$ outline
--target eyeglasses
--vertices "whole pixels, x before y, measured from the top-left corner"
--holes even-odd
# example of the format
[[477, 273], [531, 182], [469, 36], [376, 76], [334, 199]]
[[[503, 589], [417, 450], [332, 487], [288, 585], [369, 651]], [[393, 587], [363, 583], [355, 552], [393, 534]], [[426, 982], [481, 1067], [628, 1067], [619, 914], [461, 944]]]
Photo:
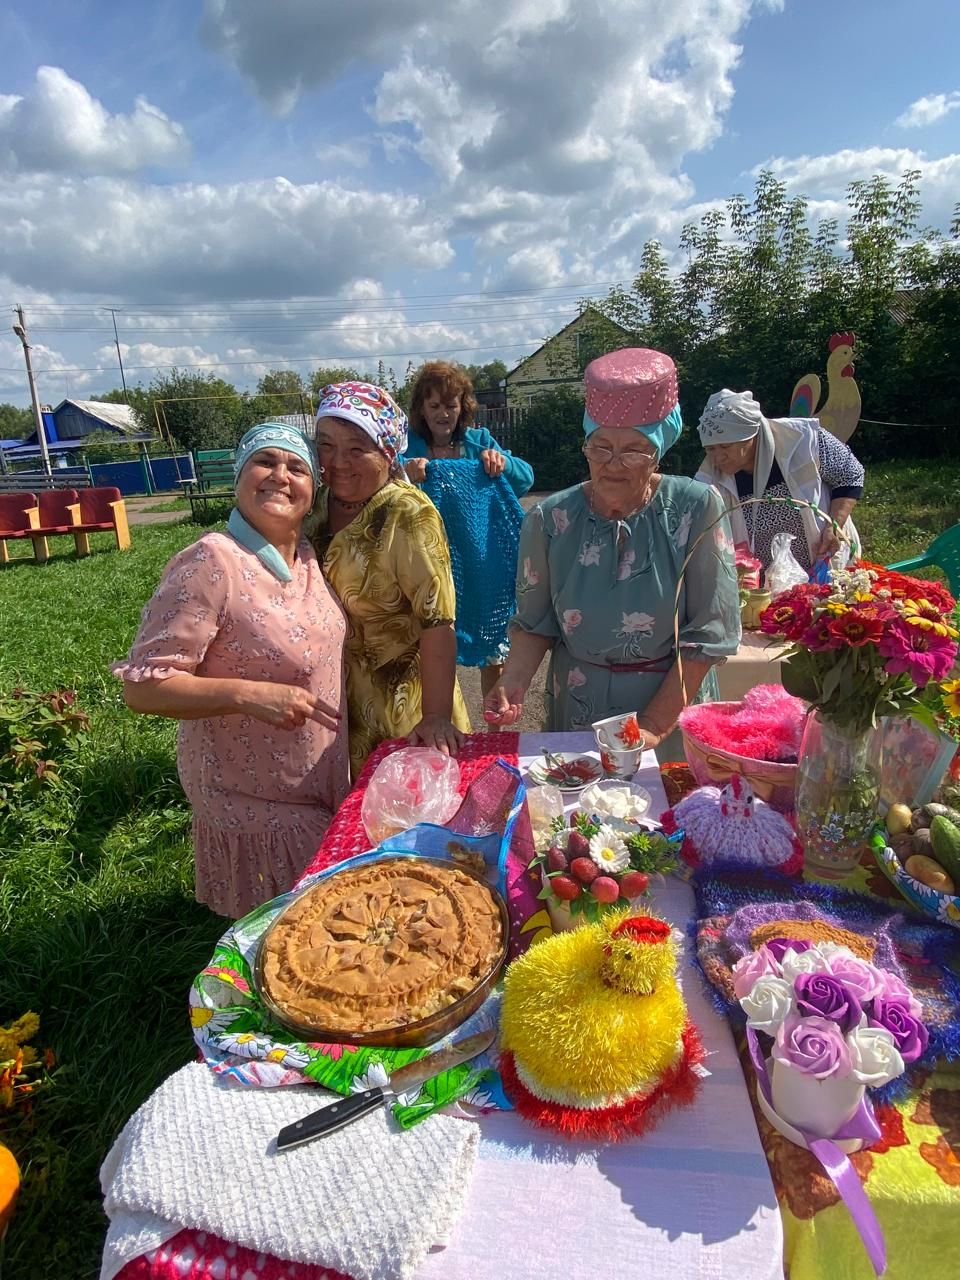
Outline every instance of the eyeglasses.
[[618, 452], [606, 446], [589, 444], [582, 445], [582, 452], [590, 460], [599, 465], [610, 465], [616, 461], [629, 470], [635, 469], [657, 463], [657, 453], [641, 449], [629, 449]]

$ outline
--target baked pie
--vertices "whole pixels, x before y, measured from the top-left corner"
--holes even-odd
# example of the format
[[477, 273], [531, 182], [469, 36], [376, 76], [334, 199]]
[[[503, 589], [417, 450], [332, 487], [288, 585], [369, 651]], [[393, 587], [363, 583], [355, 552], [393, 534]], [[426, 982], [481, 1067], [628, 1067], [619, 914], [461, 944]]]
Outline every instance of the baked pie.
[[485, 883], [457, 867], [420, 859], [394, 858], [347, 869], [317, 883], [281, 914], [264, 939], [260, 970], [266, 994], [285, 1018], [300, 1025], [347, 1033], [376, 1032], [419, 1021], [463, 998], [490, 974], [505, 949], [499, 901]]

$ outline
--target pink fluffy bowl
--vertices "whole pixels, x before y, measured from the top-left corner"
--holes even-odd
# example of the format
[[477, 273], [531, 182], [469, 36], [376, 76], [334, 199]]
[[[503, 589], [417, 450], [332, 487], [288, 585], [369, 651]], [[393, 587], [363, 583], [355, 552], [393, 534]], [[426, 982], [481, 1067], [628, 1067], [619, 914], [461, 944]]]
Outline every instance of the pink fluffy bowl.
[[[698, 785], [723, 786], [735, 773], [747, 780], [758, 797], [784, 813], [793, 811], [797, 767], [795, 763], [806, 705], [777, 686], [758, 686], [741, 702], [704, 703], [684, 709], [679, 720], [687, 763]], [[754, 753], [761, 750], [764, 756], [793, 756], [792, 761], [764, 758]]]

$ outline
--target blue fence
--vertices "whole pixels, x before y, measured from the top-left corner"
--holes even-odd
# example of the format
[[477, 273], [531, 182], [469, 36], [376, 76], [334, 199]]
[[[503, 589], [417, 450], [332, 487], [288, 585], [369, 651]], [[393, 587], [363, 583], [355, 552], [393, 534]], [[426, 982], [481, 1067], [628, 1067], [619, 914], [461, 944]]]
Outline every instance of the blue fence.
[[147, 463], [141, 458], [129, 461], [91, 464], [89, 468], [94, 486], [108, 485], [117, 487], [123, 495], [147, 494], [165, 490], [180, 491], [181, 481], [195, 479], [195, 474], [191, 454], [184, 454], [173, 457], [149, 458], [150, 476], [147, 472]]

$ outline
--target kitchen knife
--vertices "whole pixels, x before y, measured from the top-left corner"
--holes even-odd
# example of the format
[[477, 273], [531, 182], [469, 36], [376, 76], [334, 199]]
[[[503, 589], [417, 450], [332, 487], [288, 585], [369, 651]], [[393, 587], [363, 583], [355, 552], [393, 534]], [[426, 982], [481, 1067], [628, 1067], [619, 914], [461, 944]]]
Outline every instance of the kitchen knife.
[[496, 1039], [496, 1029], [492, 1028], [454, 1041], [448, 1046], [395, 1070], [386, 1085], [373, 1087], [341, 1099], [308, 1115], [301, 1120], [282, 1129], [277, 1138], [277, 1149], [282, 1151], [331, 1133], [394, 1100], [400, 1094], [416, 1088], [435, 1076], [472, 1059], [487, 1049]]

